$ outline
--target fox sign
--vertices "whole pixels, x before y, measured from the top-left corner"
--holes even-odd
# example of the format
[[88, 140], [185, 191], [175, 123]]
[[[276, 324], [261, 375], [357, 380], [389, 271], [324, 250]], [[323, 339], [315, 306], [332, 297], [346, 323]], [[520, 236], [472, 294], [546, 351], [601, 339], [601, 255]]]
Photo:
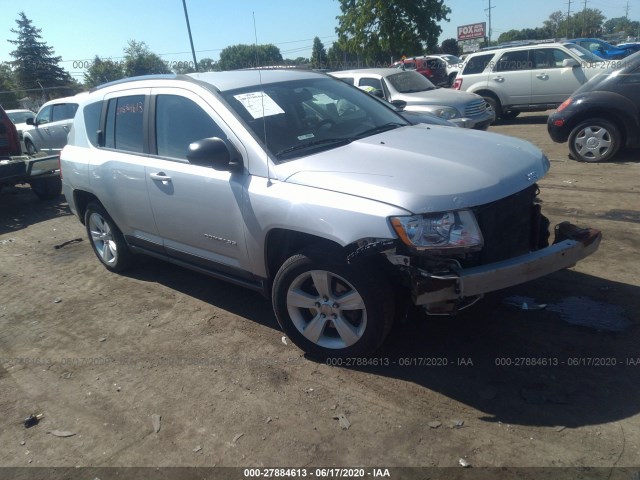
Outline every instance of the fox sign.
[[482, 23], [471, 24], [457, 27], [457, 41], [467, 40], [485, 37], [486, 27], [486, 22], [480, 22]]

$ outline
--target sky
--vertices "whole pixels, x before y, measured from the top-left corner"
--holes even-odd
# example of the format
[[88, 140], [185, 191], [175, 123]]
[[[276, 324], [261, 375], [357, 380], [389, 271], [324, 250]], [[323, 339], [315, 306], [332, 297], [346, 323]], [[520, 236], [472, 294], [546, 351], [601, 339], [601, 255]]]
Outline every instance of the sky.
[[[145, 42], [153, 52], [158, 54], [169, 63], [192, 60], [182, 0], [110, 0], [106, 1], [84, 0], [2, 0], [2, 14], [0, 18], [0, 62], [13, 60], [10, 54], [14, 46], [5, 40], [17, 38], [10, 30], [15, 27], [19, 12], [23, 10], [36, 27], [41, 29], [42, 38], [62, 59], [61, 66], [82, 82], [83, 67], [97, 55], [103, 58], [120, 59], [129, 39]], [[318, 36], [327, 49], [337, 38], [335, 31], [340, 10], [338, 0], [186, 0], [197, 59], [208, 57], [217, 60], [222, 49], [235, 44], [271, 43], [278, 46], [284, 58], [310, 57], [314, 37]], [[538, 27], [555, 10], [567, 11], [567, 0], [492, 0], [492, 39], [507, 30]], [[441, 22], [442, 33], [439, 40], [456, 37], [457, 26], [488, 21], [487, 10], [490, 0], [445, 0], [445, 4], [452, 10], [449, 22]], [[587, 0], [587, 8], [599, 8], [607, 18], [624, 16], [628, 3], [630, 20], [640, 20], [640, 0]], [[583, 0], [571, 0], [572, 12], [583, 9]]]

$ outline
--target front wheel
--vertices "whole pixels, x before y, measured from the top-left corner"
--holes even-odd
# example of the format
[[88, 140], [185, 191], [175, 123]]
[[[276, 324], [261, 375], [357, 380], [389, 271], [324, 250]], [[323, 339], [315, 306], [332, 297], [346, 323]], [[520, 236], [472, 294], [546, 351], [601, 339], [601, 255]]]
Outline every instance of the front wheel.
[[391, 287], [382, 274], [371, 266], [363, 264], [350, 265], [329, 250], [309, 249], [300, 254], [290, 257], [281, 267], [275, 277], [272, 295], [274, 310], [279, 324], [292, 341], [306, 353], [320, 358], [365, 356], [374, 352], [383, 342], [390, 330], [393, 320], [393, 299]]
[[122, 271], [131, 266], [133, 260], [132, 255], [127, 245], [121, 232], [103, 207], [97, 203], [90, 203], [87, 207], [85, 214], [85, 224], [90, 243], [97, 257], [107, 269], [116, 272]]
[[36, 150], [35, 146], [31, 140], [27, 139], [26, 138], [24, 142], [26, 153], [30, 156], [35, 155], [36, 152], [37, 154], [37, 148]]
[[495, 97], [487, 95], [483, 97], [485, 101], [492, 109], [495, 113], [497, 119], [502, 113], [502, 108], [500, 102]]
[[590, 162], [598, 162], [610, 160], [617, 152], [621, 145], [621, 136], [618, 127], [608, 120], [596, 118], [581, 123], [573, 129], [569, 137], [569, 149], [574, 158], [581, 161]]

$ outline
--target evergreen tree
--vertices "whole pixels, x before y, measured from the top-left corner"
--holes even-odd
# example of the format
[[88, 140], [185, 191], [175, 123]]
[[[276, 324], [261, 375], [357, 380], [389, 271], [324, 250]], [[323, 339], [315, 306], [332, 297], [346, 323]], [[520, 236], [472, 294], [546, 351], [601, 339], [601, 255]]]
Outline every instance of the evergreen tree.
[[313, 68], [326, 68], [328, 59], [326, 51], [324, 45], [321, 41], [319, 37], [316, 36], [314, 39], [311, 59]]
[[68, 95], [75, 90], [75, 85], [70, 76], [59, 64], [61, 57], [55, 56], [54, 49], [41, 40], [41, 29], [36, 28], [26, 16], [24, 12], [20, 12], [17, 21], [18, 28], [10, 31], [18, 36], [16, 40], [7, 40], [16, 47], [10, 54], [15, 59], [11, 64], [14, 70], [15, 80], [19, 87], [29, 93], [36, 91], [43, 91], [45, 98], [53, 98]]

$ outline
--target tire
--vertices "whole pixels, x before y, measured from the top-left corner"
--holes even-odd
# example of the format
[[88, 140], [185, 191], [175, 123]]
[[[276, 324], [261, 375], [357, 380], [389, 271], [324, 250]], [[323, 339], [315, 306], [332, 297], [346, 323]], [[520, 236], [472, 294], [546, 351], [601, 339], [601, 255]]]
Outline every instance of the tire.
[[25, 138], [24, 142], [27, 155], [31, 156], [38, 152], [35, 146], [31, 140]]
[[569, 149], [574, 158], [580, 161], [589, 162], [601, 162], [609, 160], [616, 154], [621, 145], [621, 135], [618, 127], [611, 122], [601, 118], [595, 118], [583, 122], [576, 126], [572, 131], [569, 137]]
[[384, 341], [392, 327], [394, 316], [394, 303], [392, 289], [385, 277], [372, 266], [364, 263], [348, 264], [333, 250], [315, 248], [306, 250], [286, 260], [275, 276], [272, 293], [272, 300], [276, 317], [282, 329], [297, 346], [311, 356], [321, 358], [366, 356], [372, 354]]
[[133, 256], [128, 247], [121, 232], [104, 208], [100, 204], [92, 202], [87, 206], [85, 214], [85, 224], [89, 240], [94, 252], [98, 258], [107, 269], [114, 272], [120, 272], [130, 267], [133, 262]]
[[32, 191], [37, 195], [40, 200], [45, 200], [58, 198], [61, 194], [62, 190], [62, 183], [59, 175], [54, 177], [50, 177], [34, 180], [30, 183]]
[[498, 118], [499, 118], [502, 113], [502, 108], [500, 102], [495, 97], [486, 95], [488, 96], [483, 96], [484, 100], [489, 104], [494, 111], [497, 119]]
[[508, 110], [502, 113], [501, 112], [500, 118], [503, 120], [512, 120], [516, 118], [520, 113], [519, 111], [513, 110]]

